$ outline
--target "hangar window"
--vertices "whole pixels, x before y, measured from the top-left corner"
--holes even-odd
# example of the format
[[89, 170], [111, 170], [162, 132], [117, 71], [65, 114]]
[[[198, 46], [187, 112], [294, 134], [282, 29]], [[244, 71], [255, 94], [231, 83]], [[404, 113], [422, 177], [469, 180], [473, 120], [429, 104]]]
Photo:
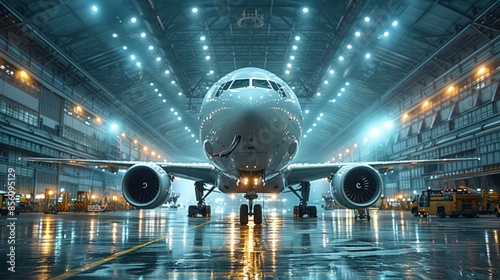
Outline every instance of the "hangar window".
[[252, 86], [261, 88], [272, 89], [272, 88], [268, 82], [267, 80], [256, 79], [252, 79]]
[[234, 81], [230, 88], [233, 89], [245, 87], [248, 87], [249, 85], [249, 79], [241, 79], [239, 80], [234, 80]]

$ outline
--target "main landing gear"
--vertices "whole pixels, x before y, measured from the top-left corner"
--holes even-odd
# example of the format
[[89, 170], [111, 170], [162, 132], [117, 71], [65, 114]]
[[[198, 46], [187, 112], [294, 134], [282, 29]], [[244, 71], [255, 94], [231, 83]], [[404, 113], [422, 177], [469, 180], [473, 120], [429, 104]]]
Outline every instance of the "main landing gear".
[[[307, 204], [309, 199], [310, 189], [310, 183], [308, 182], [302, 182], [299, 189], [293, 189], [290, 185], [288, 188], [300, 199], [300, 203], [298, 206], [294, 206], [294, 217], [297, 218], [301, 218], [305, 216], [306, 215], [309, 217], [316, 218], [317, 216], [317, 210], [316, 206], [308, 206]], [[301, 193], [300, 195], [298, 192], [299, 190]]]
[[[205, 186], [204, 182], [198, 181], [196, 182], [195, 183], [195, 191], [196, 199], [199, 203], [196, 205], [190, 205], [188, 209], [188, 217], [198, 217], [196, 216], [200, 215], [203, 217], [210, 217], [211, 215], [211, 207], [207, 205], [205, 205], [205, 199], [215, 188], [215, 186], [209, 189], [205, 188]], [[204, 191], [209, 191], [205, 194], [204, 196]]]
[[[248, 205], [243, 203], [240, 207], [240, 224], [242, 225], [246, 225], [248, 224], [249, 216], [253, 216], [254, 224], [258, 225], [262, 224], [262, 206], [261, 204], [257, 204], [253, 205], [253, 200], [257, 198], [259, 196], [254, 192], [256, 191], [249, 191], [245, 196], [245, 198], [249, 201]], [[253, 207], [253, 211], [252, 213], [252, 209]]]

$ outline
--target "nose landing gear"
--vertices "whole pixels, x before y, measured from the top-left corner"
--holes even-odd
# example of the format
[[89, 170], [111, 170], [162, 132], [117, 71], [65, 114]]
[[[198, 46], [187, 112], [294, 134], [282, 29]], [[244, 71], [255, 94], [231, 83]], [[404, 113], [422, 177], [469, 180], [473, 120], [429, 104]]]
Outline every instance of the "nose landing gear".
[[253, 200], [259, 197], [258, 196], [255, 192], [256, 191], [249, 191], [245, 196], [245, 198], [249, 201], [248, 205], [243, 203], [240, 207], [240, 224], [242, 225], [246, 225], [248, 224], [249, 216], [253, 216], [254, 224], [258, 225], [262, 224], [262, 206], [261, 204], [257, 204], [253, 205]]

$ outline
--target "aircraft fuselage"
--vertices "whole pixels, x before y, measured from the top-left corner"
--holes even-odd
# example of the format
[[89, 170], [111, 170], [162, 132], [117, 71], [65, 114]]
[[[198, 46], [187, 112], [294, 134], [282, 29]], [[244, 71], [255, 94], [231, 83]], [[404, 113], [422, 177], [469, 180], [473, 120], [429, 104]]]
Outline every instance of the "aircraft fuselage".
[[216, 184], [222, 192], [246, 192], [249, 186], [255, 186], [259, 191], [277, 193], [283, 190], [285, 182], [281, 171], [286, 168], [297, 153], [302, 131], [302, 120], [300, 104], [292, 89], [282, 80], [268, 71], [256, 68], [244, 68], [232, 72], [216, 82], [208, 92], [203, 102], [200, 117], [200, 136], [204, 151], [208, 159], [221, 172]]

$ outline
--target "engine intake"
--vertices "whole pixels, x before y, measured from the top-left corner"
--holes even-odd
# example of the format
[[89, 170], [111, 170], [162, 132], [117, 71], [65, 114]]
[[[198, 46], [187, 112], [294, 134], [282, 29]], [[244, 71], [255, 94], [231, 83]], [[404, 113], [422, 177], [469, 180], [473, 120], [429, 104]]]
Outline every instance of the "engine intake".
[[337, 201], [346, 208], [354, 209], [365, 208], [374, 204], [381, 197], [383, 183], [379, 172], [369, 165], [358, 165], [355, 164], [344, 166], [338, 170], [333, 179], [332, 184], [332, 193]]
[[171, 195], [171, 180], [167, 173], [159, 166], [155, 164], [149, 164], [137, 164], [129, 168], [125, 174], [122, 181], [122, 193], [128, 203], [135, 207], [140, 208], [149, 209], [157, 207], [165, 203]]

